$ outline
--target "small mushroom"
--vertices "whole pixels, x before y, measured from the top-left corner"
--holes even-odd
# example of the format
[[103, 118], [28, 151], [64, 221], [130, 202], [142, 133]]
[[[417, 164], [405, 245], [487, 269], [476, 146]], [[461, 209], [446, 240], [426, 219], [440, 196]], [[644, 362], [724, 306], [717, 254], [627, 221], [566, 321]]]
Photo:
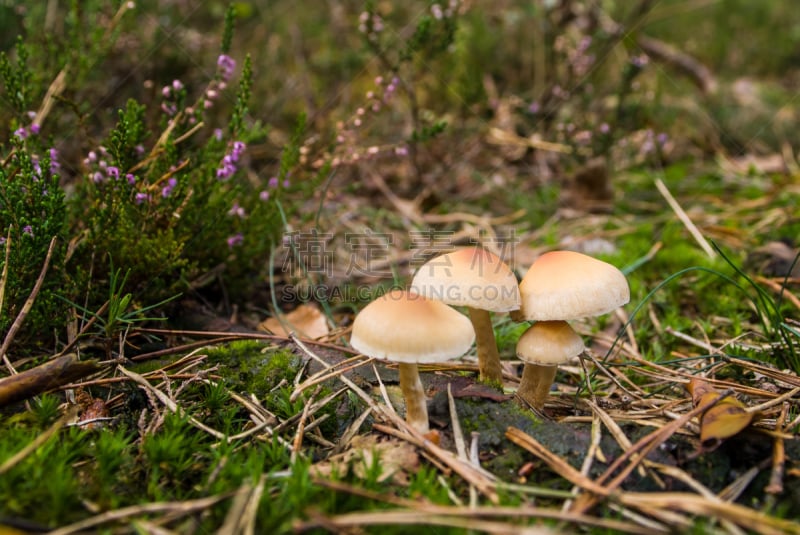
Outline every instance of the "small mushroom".
[[[553, 251], [541, 255], [531, 266], [520, 284], [522, 317], [526, 320], [535, 321], [571, 320], [605, 314], [627, 303], [630, 299], [630, 290], [624, 274], [615, 266], [580, 253], [569, 251]], [[554, 378], [555, 368], [547, 369], [536, 367], [527, 372], [530, 376], [527, 382], [535, 385], [535, 392], [544, 392], [543, 397], [530, 401], [534, 407], [541, 409]]]
[[520, 305], [519, 287], [515, 276], [508, 266], [496, 255], [479, 247], [466, 247], [433, 258], [419, 268], [411, 284], [412, 290], [431, 299], [435, 299], [450, 305], [466, 306], [475, 331], [480, 380], [502, 385], [502, 369], [489, 311], [506, 312], [518, 309]]
[[355, 318], [350, 342], [351, 346], [365, 355], [397, 363], [400, 377], [399, 382], [406, 404], [406, 422], [424, 434], [429, 431], [428, 415], [425, 395], [418, 371], [417, 363], [438, 363], [462, 356], [471, 346], [475, 337], [471, 323], [465, 316], [443, 303], [425, 298], [410, 291], [393, 290], [367, 305]]
[[516, 348], [517, 355], [524, 363], [522, 378], [516, 394], [523, 400], [537, 409], [541, 409], [553, 383], [558, 366], [581, 354], [585, 349], [583, 340], [566, 321], [539, 321], [526, 330], [519, 339]]

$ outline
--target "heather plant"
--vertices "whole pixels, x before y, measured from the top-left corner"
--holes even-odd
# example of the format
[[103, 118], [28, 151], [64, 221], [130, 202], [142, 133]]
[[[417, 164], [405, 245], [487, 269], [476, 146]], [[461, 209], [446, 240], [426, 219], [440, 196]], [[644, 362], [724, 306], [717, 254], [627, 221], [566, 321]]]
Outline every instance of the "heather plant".
[[40, 297], [34, 301], [28, 316], [29, 323], [42, 327], [62, 315], [62, 306], [52, 293], [66, 282], [63, 264], [65, 254], [66, 212], [63, 192], [59, 185], [60, 165], [58, 152], [50, 142], [42, 139], [36, 113], [24, 111], [30, 108], [30, 93], [28, 87], [31, 76], [27, 66], [28, 50], [22, 42], [17, 43], [17, 61], [13, 61], [5, 54], [0, 55], [0, 70], [9, 105], [14, 111], [9, 139], [0, 148], [3, 159], [0, 163], [0, 240], [4, 248], [0, 259], [3, 274], [0, 289], [0, 332], [6, 332], [19, 314], [33, 290], [49, 252], [50, 271], [41, 284]]
[[[275, 244], [281, 228], [277, 206], [286, 192], [303, 180], [298, 166], [303, 120], [283, 154], [275, 177], [262, 177], [253, 173], [248, 146], [264, 139], [268, 128], [248, 115], [253, 72], [249, 56], [237, 62], [230, 52], [235, 14], [232, 8], [226, 14], [220, 50], [205, 82], [164, 79], [155, 99], [130, 98], [117, 111], [116, 123], [104, 134], [102, 123], [88, 126], [92, 103], [71, 99], [91, 96], [78, 85], [95, 80], [93, 72], [120, 34], [126, 14], [136, 7], [128, 1], [111, 17], [102, 6], [86, 4], [85, 11], [70, 5], [64, 25], [66, 42], [82, 38], [72, 31], [93, 9], [98, 20], [107, 19], [103, 32], [96, 25], [69, 51], [55, 53], [54, 39], [19, 38], [14, 54], [0, 56], [0, 69], [9, 141], [1, 147], [4, 158], [0, 167], [0, 220], [6, 253], [0, 260], [6, 272], [4, 305], [0, 311], [0, 331], [6, 331], [34, 286], [52, 239], [56, 238], [50, 269], [26, 323], [26, 331], [37, 334], [55, 327], [52, 320], [65, 317], [69, 307], [88, 313], [102, 306], [117, 272], [110, 269], [112, 262], [126, 273], [126, 287], [133, 309], [159, 302], [188, 289], [196, 279], [214, 268], [224, 267], [229, 291], [253, 287], [253, 277], [266, 268], [269, 249]], [[70, 127], [97, 132], [81, 143], [71, 136]], [[57, 146], [81, 155], [65, 164]], [[42, 81], [50, 79], [52, 70], [60, 71], [46, 92]], [[41, 122], [49, 117], [53, 126], [46, 136]], [[283, 210], [292, 214], [291, 202], [286, 202]], [[73, 50], [84, 50], [85, 55], [72, 56]]]

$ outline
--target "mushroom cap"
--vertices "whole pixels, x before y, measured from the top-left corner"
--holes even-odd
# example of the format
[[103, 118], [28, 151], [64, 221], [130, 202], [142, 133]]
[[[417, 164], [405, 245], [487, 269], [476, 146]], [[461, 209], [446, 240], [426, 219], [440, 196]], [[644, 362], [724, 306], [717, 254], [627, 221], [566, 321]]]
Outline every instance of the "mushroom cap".
[[532, 265], [520, 283], [520, 290], [522, 302], [522, 314], [526, 320], [568, 320], [601, 315], [611, 311], [630, 301], [630, 289], [624, 274], [615, 266], [583, 254], [570, 251], [553, 251], [541, 255]]
[[582, 339], [566, 321], [537, 321], [519, 337], [516, 349], [517, 356], [526, 363], [548, 366], [563, 364], [570, 359], [579, 355], [584, 351], [585, 347]]
[[365, 355], [394, 362], [405, 363], [434, 363], [449, 360], [462, 355], [470, 348], [476, 338], [470, 319], [442, 302], [427, 299], [410, 291], [394, 290], [369, 303], [355, 318], [350, 342], [351, 346]]
[[465, 247], [452, 252], [440, 255], [428, 261], [418, 269], [411, 283], [411, 290], [430, 299], [438, 300], [451, 305], [464, 306], [495, 312], [506, 312], [520, 308], [520, 296], [518, 282], [510, 268], [496, 255], [479, 247]]

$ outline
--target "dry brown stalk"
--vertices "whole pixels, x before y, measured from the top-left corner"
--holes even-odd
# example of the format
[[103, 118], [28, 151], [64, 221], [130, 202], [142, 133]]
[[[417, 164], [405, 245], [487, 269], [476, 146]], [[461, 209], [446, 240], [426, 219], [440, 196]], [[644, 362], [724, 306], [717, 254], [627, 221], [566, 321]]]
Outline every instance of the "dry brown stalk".
[[[769, 494], [781, 494], [783, 491], [783, 479], [785, 468], [786, 457], [784, 439], [780, 436], [774, 437], [772, 469], [768, 486], [763, 490]], [[784, 403], [781, 411], [775, 423], [775, 430], [779, 432], [783, 430], [789, 407], [789, 403]]]
[[714, 259], [717, 255], [703, 235], [671, 194], [661, 179], [656, 179], [655, 184], [657, 188], [677, 216], [700, 246], [710, 258]]
[[[601, 527], [621, 533], [652, 534], [664, 532], [628, 522], [560, 512], [555, 509], [529, 506], [509, 507], [483, 507], [443, 506], [406, 500], [389, 495], [366, 491], [337, 482], [315, 479], [314, 483], [341, 492], [349, 492], [359, 496], [400, 506], [407, 509], [372, 513], [353, 513], [325, 518], [339, 527], [347, 527], [368, 524], [375, 525], [396, 523], [405, 524], [415, 524], [412, 520], [415, 516], [419, 522], [427, 523], [429, 518], [458, 519], [466, 522], [456, 524], [446, 523], [441, 525], [463, 526], [480, 530], [475, 520], [496, 518], [507, 519], [543, 519], [556, 520], [576, 525]], [[492, 522], [485, 524], [490, 527], [496, 526], [511, 531], [500, 531], [497, 533], [537, 533], [520, 524], [500, 524]], [[308, 522], [299, 523], [294, 526], [297, 531], [307, 531], [320, 525], [313, 519]]]
[[[704, 403], [699, 404], [680, 418], [675, 420], [645, 436], [615, 460], [597, 480], [595, 484], [603, 489], [605, 493], [597, 493], [593, 496], [585, 494], [580, 495], [576, 500], [572, 512], [584, 513], [596, 505], [598, 501], [598, 496], [607, 496], [613, 491], [617, 489], [628, 476], [633, 469], [654, 449], [667, 440], [681, 427], [697, 415], [701, 414], [721, 400], [728, 396], [731, 392], [724, 392]], [[628, 465], [621, 469], [618, 475], [607, 484], [604, 483], [630, 458]]]
[[310, 387], [326, 381], [347, 372], [351, 371], [367, 364], [372, 363], [375, 359], [371, 357], [366, 358], [360, 355], [358, 355], [333, 365], [331, 369], [325, 369], [309, 377], [297, 386], [290, 397], [290, 401], [295, 401], [303, 391]]
[[95, 361], [79, 361], [77, 355], [72, 353], [48, 361], [43, 364], [8, 377], [0, 379], [0, 407], [24, 400], [55, 389], [79, 379], [100, 371], [102, 367]]
[[[184, 411], [177, 403], [166, 394], [152, 385], [144, 377], [137, 373], [129, 370], [122, 366], [118, 366], [118, 370], [122, 373], [141, 386], [145, 391], [153, 396], [166, 407], [170, 411], [178, 414], [183, 415]], [[188, 416], [188, 422], [195, 427], [207, 433], [220, 440], [229, 440], [230, 437], [221, 432], [209, 427], [192, 416]]]
[[17, 373], [7, 356], [7, 352], [16, 334], [21, 327], [35, 300], [38, 295], [42, 285], [50, 263], [57, 239], [54, 235], [51, 241], [39, 275], [29, 296], [8, 331], [0, 348], [0, 356], [11, 374]]
[[[609, 430], [612, 435], [619, 445], [622, 451], [628, 451], [633, 445], [614, 419], [605, 411], [593, 403], [589, 403], [593, 412], [603, 423]], [[641, 476], [649, 475], [661, 489], [667, 488], [665, 484], [654, 472], [646, 469], [647, 462], [645, 458], [643, 466], [638, 467], [638, 471]]]
[[[423, 436], [420, 432], [408, 425], [393, 409], [389, 409], [386, 405], [379, 405], [362, 389], [345, 376], [340, 376], [340, 380], [365, 402], [373, 410], [373, 414], [401, 431], [397, 436], [418, 446], [452, 470], [469, 483], [473, 485], [493, 503], [498, 503], [499, 499], [494, 487], [494, 482], [483, 473], [467, 462], [463, 462], [450, 452], [434, 444]], [[304, 353], [318, 362], [326, 368], [331, 368], [330, 364], [310, 350], [294, 333], [289, 335], [292, 340]]]
[[763, 535], [775, 535], [800, 534], [800, 524], [791, 521], [770, 516], [738, 504], [722, 502], [718, 500], [711, 500], [695, 494], [683, 492], [640, 493], [626, 492], [619, 495], [620, 502], [630, 507], [652, 507], [660, 509], [667, 509], [691, 514], [728, 520], [756, 533]]
[[596, 483], [575, 469], [567, 462], [550, 451], [534, 438], [518, 428], [513, 427], [509, 427], [505, 434], [506, 438], [540, 458], [554, 471], [572, 483], [595, 494], [602, 496], [607, 496], [611, 493], [608, 489]]
[[[591, 436], [591, 440], [582, 464], [580, 472], [583, 476], [588, 478], [589, 474], [595, 458], [603, 462], [607, 462], [600, 448], [600, 444], [602, 437], [602, 428], [600, 424], [600, 419], [597, 413], [594, 413], [592, 419]], [[563, 502], [562, 511], [568, 511], [573, 501], [570, 499]], [[576, 496], [580, 489], [575, 484], [571, 490], [572, 495]]]
[[171, 513], [178, 516], [185, 516], [205, 510], [241, 491], [237, 491], [199, 499], [180, 502], [156, 502], [126, 507], [120, 509], [109, 511], [51, 531], [49, 535], [70, 535], [74, 533], [84, 533], [94, 527], [119, 521], [129, 521], [133, 518], [142, 515], [151, 515], [161, 513]]
[[318, 386], [308, 399], [298, 420], [296, 433], [292, 443], [291, 462], [293, 465], [297, 459], [297, 457], [300, 453], [300, 449], [302, 445], [303, 438], [306, 419], [308, 418], [312, 404], [311, 402], [319, 392], [321, 387]]

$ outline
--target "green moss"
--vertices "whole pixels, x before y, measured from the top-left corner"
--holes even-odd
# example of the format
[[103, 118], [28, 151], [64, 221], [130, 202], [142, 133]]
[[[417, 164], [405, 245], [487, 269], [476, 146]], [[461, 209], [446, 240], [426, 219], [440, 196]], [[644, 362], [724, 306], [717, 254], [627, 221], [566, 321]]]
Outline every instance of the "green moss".
[[220, 372], [227, 384], [233, 385], [246, 391], [261, 396], [273, 389], [283, 380], [292, 383], [302, 364], [302, 359], [287, 349], [268, 346], [261, 341], [243, 340], [217, 346], [208, 351], [208, 358], [210, 363], [220, 365]]

